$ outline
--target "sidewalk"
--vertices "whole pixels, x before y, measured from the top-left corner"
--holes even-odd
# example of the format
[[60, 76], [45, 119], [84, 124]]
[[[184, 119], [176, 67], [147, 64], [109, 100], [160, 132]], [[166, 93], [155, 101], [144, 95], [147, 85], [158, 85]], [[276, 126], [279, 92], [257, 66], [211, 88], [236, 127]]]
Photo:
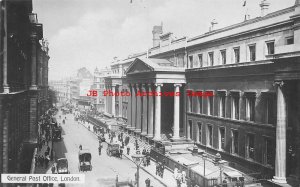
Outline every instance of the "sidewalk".
[[[48, 164], [48, 167], [45, 167], [45, 163], [44, 163], [41, 165], [40, 166], [37, 162], [37, 160], [35, 160], [36, 164], [35, 170], [35, 174], [47, 174], [52, 173], [51, 170], [52, 165], [55, 163], [55, 153], [53, 149], [53, 160], [50, 160]], [[50, 154], [49, 156], [51, 157], [52, 144], [52, 140], [53, 139], [49, 140], [47, 146], [47, 143], [43, 144], [41, 150], [38, 151], [36, 157], [37, 158], [39, 157], [37, 156], [41, 156], [45, 157], [45, 153], [47, 149], [47, 148], [49, 145], [50, 150], [49, 154]], [[52, 137], [52, 132], [50, 131], [51, 132], [50, 136]]]
[[[159, 177], [161, 176], [156, 175], [156, 162], [152, 160], [150, 161], [150, 165], [145, 167], [141, 164], [140, 168], [150, 175], [158, 181], [163, 185], [167, 187], [176, 187], [177, 185], [177, 184], [172, 172], [166, 168], [165, 167], [163, 178]], [[126, 147], [124, 150], [123, 155], [127, 158], [133, 162], [132, 157], [131, 157], [135, 152], [135, 151], [132, 147], [134, 147], [135, 146], [131, 146], [131, 148], [130, 154], [129, 155], [125, 154], [127, 153]], [[92, 124], [90, 124], [87, 122], [85, 123], [79, 123], [81, 124], [85, 127], [88, 128], [90, 125], [90, 131], [94, 133], [96, 135], [93, 131]]]

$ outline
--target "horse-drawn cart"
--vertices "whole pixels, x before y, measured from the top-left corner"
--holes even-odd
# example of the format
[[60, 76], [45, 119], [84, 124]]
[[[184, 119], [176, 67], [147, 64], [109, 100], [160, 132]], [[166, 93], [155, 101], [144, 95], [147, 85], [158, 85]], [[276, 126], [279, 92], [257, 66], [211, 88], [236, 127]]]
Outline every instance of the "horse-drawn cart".
[[91, 158], [91, 153], [86, 149], [82, 150], [79, 150], [79, 171], [91, 171], [92, 169], [91, 160], [92, 156]]
[[107, 149], [106, 151], [108, 156], [113, 156], [120, 157], [120, 145], [116, 143], [107, 143]]

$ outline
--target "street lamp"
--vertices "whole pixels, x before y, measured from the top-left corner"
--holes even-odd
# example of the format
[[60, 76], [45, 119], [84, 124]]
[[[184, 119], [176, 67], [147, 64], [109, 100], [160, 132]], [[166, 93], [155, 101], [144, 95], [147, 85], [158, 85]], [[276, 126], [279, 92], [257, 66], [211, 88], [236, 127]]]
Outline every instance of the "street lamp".
[[139, 171], [140, 165], [142, 162], [145, 156], [146, 155], [138, 154], [134, 154], [136, 155], [132, 155], [132, 158], [137, 167], [137, 172], [136, 177], [137, 187], [139, 187]]
[[220, 184], [222, 184], [222, 168], [221, 157], [220, 153], [217, 153], [215, 156], [214, 165], [215, 163], [215, 165], [220, 167]]
[[206, 168], [205, 161], [207, 157], [207, 154], [205, 153], [203, 153], [202, 156], [204, 164], [203, 178], [203, 187], [205, 187], [205, 170]]

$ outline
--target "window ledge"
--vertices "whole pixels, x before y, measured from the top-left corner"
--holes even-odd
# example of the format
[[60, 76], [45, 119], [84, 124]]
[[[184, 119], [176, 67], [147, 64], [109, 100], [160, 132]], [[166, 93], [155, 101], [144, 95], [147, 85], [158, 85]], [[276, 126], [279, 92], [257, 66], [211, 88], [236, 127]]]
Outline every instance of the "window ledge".
[[186, 113], [190, 115], [202, 117], [209, 118], [217, 120], [232, 122], [237, 123], [244, 125], [251, 125], [260, 127], [264, 127], [271, 128], [275, 129], [276, 127], [275, 125], [269, 124], [259, 123], [250, 121], [240, 120], [228, 118], [222, 118], [217, 116], [213, 116], [205, 114], [200, 114], [189, 112]]

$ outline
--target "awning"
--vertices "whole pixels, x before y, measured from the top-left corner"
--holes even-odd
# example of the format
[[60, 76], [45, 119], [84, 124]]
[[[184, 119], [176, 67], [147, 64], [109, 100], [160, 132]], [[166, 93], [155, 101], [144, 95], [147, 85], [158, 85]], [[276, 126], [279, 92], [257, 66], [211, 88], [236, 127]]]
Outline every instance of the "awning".
[[235, 178], [242, 177], [244, 176], [239, 172], [237, 171], [224, 171], [224, 174], [231, 178]]
[[[201, 174], [199, 175], [204, 176], [204, 167], [200, 165], [197, 165], [193, 167], [192, 166], [191, 170], [196, 173]], [[206, 176], [211, 173], [212, 173], [212, 171], [208, 169], [207, 170], [207, 166], [205, 170]]]
[[174, 159], [174, 160], [186, 166], [194, 165], [200, 163], [198, 162], [189, 160], [183, 157], [177, 157], [172, 159]]

